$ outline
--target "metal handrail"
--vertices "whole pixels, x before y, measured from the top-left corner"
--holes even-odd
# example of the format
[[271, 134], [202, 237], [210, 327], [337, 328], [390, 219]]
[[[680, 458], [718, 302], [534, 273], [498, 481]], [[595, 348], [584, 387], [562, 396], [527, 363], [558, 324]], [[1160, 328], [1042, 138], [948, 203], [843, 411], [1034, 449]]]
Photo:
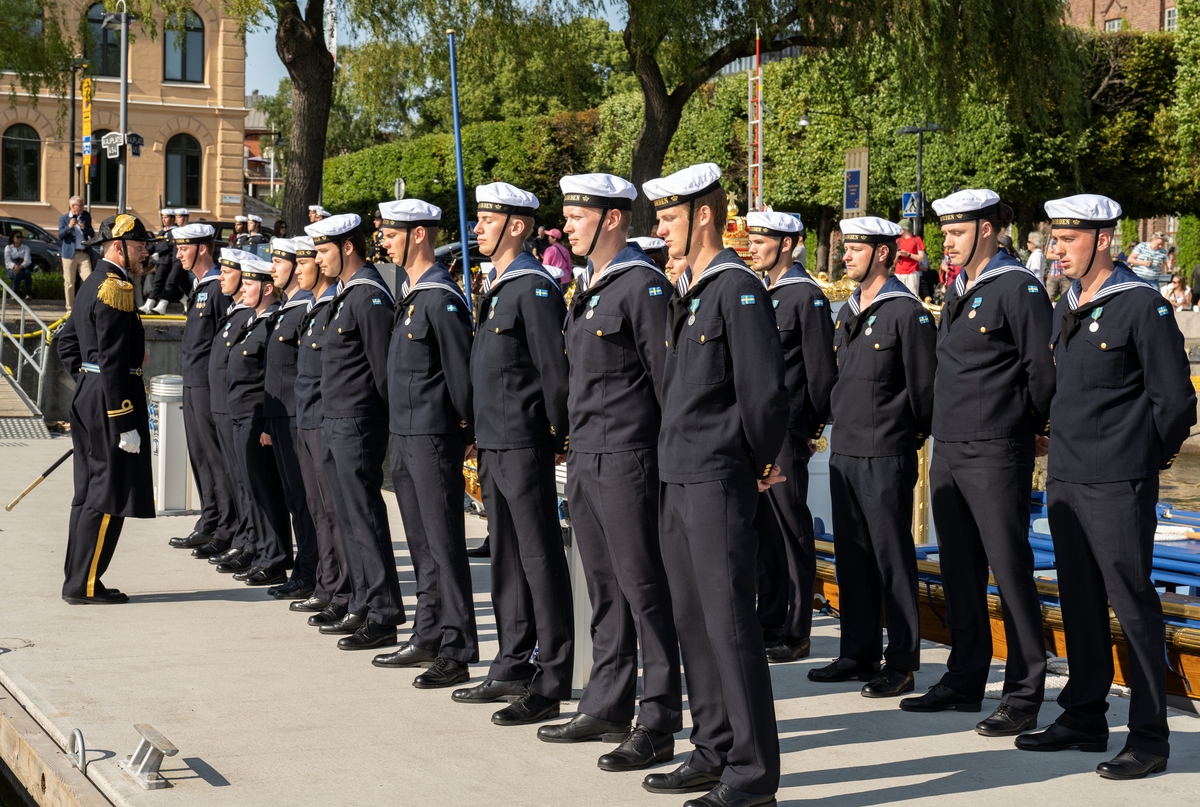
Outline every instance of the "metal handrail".
[[[36, 404], [40, 411], [42, 406], [47, 372], [48, 343], [50, 335], [50, 329], [46, 324], [15, 292], [8, 284], [0, 279], [0, 337], [12, 343], [19, 353], [14, 376], [19, 385], [26, 363], [38, 374]], [[8, 328], [7, 317], [10, 297], [20, 308], [19, 328], [15, 333]], [[39, 338], [41, 342], [32, 354], [25, 347], [26, 339]], [[31, 324], [37, 324], [35, 329], [27, 330]]]

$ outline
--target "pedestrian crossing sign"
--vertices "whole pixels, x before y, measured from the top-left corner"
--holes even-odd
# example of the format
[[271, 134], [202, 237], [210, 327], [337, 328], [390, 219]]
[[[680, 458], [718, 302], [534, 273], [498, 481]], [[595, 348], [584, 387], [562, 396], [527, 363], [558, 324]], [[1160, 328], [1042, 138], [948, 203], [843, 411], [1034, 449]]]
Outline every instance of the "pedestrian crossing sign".
[[902, 195], [902, 215], [906, 218], [916, 218], [924, 214], [923, 194], [904, 192]]

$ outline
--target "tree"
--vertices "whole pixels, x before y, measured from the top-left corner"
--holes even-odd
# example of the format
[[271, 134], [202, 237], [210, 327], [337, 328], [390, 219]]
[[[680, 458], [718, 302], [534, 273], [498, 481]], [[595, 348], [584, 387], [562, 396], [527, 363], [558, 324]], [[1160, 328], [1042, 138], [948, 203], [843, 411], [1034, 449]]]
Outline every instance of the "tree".
[[1179, 125], [1179, 135], [1180, 145], [1185, 154], [1192, 157], [1200, 155], [1200, 0], [1177, 0], [1177, 22], [1176, 45], [1179, 60], [1175, 96], [1175, 110]]

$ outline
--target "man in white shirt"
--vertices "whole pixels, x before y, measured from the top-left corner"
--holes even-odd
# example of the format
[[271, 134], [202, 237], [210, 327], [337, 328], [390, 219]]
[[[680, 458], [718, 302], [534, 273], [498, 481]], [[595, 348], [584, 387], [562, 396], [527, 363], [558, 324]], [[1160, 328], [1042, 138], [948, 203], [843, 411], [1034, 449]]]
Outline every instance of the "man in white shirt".
[[1028, 270], [1038, 279], [1042, 279], [1044, 275], [1046, 267], [1046, 260], [1045, 255], [1042, 249], [1042, 239], [1040, 234], [1036, 232], [1031, 232], [1027, 239], [1026, 246], [1030, 253], [1025, 265]]

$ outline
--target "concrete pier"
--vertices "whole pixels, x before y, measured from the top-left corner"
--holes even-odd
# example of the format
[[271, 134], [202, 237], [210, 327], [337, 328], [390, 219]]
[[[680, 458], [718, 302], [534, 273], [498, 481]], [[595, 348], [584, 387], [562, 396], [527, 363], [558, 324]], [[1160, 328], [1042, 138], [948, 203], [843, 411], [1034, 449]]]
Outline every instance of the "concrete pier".
[[[0, 685], [0, 753], [9, 753], [8, 727], [25, 715], [26, 747], [52, 765], [73, 729], [81, 729], [90, 752], [87, 781], [68, 768], [56, 804], [98, 804], [94, 790], [112, 805], [270, 807], [274, 805], [582, 805], [678, 806], [688, 797], [647, 794], [640, 786], [642, 773], [605, 774], [594, 763], [608, 744], [550, 745], [537, 741], [534, 727], [500, 728], [489, 723], [495, 707], [453, 704], [447, 692], [412, 689], [413, 672], [372, 668], [372, 652], [343, 652], [283, 604], [214, 572], [211, 566], [167, 545], [167, 538], [189, 532], [191, 516], [127, 522], [105, 583], [131, 595], [123, 606], [68, 606], [59, 599], [72, 480], [68, 464], [35, 490], [11, 513], [0, 513]], [[1032, 754], [1014, 749], [1011, 739], [984, 739], [971, 729], [997, 702], [985, 701], [983, 714], [907, 715], [892, 702], [863, 699], [856, 683], [816, 686], [804, 674], [837, 654], [837, 619], [817, 617], [812, 659], [771, 668], [784, 766], [779, 803], [856, 807], [894, 803], [958, 805], [1185, 805], [1200, 791], [1200, 719], [1172, 711], [1172, 757], [1167, 774], [1128, 784], [1101, 780], [1092, 770], [1124, 745], [1127, 700], [1111, 698], [1109, 754]], [[181, 750], [161, 768], [172, 788], [143, 792], [115, 766], [139, 744], [135, 723], [149, 723]], [[7, 501], [70, 446], [67, 438], [3, 442], [0, 498]], [[473, 683], [481, 680], [497, 647], [486, 562], [474, 562], [473, 576], [484, 660], [473, 668]], [[414, 579], [394, 498], [386, 493], [405, 602], [412, 615]], [[947, 648], [927, 644], [916, 686], [921, 692], [941, 675]], [[483, 538], [487, 523], [468, 518], [469, 545]], [[687, 729], [677, 737], [675, 765], [688, 752]], [[1047, 702], [1039, 722], [1046, 726], [1060, 710]]]

